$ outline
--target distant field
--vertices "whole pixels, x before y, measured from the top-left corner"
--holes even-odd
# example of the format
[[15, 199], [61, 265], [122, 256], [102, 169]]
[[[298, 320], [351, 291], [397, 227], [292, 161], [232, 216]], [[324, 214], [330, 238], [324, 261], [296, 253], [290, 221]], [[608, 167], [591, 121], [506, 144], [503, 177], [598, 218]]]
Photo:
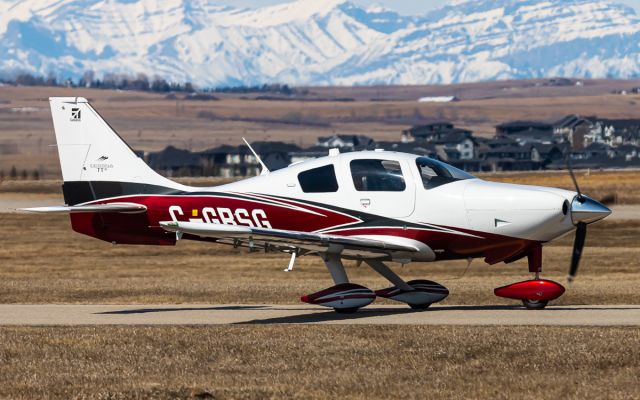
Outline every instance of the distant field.
[[[195, 151], [227, 144], [240, 144], [243, 136], [250, 140], [281, 140], [304, 146], [315, 144], [316, 137], [338, 133], [367, 135], [380, 140], [398, 140], [402, 130], [416, 123], [437, 120], [450, 120], [459, 126], [471, 129], [479, 136], [492, 136], [496, 124], [516, 119], [555, 120], [568, 114], [596, 115], [611, 118], [637, 118], [640, 105], [640, 95], [613, 95], [611, 91], [640, 85], [637, 81], [588, 81], [583, 87], [535, 87], [535, 81], [514, 81], [448, 86], [375, 87], [371, 88], [312, 88], [310, 97], [299, 100], [256, 100], [256, 93], [244, 96], [216, 94], [220, 101], [193, 101], [167, 99], [161, 94], [84, 89], [0, 86], [0, 148], [5, 144], [7, 149], [0, 157], [0, 168], [7, 176], [12, 166], [30, 172], [37, 168], [43, 178], [59, 177], [59, 168], [49, 108], [47, 97], [52, 96], [82, 96], [88, 98], [101, 113], [136, 150], [156, 151], [170, 145]], [[418, 103], [416, 98], [429, 95], [442, 95], [447, 93], [458, 95], [463, 101], [443, 104]], [[355, 101], [320, 101], [349, 97]]]

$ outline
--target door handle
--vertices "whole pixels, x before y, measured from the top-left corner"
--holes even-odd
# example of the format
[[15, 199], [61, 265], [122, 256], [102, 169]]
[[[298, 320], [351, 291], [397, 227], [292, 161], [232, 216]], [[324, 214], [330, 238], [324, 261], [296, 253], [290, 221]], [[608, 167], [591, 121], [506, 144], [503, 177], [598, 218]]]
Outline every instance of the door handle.
[[371, 202], [371, 200], [369, 199], [360, 199], [360, 202], [361, 206], [366, 208], [366, 207], [370, 206]]

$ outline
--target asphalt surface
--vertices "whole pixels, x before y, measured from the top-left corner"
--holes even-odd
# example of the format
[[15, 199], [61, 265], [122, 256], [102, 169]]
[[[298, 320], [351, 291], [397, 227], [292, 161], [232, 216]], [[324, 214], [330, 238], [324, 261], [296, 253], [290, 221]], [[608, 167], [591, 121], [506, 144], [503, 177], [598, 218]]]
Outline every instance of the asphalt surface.
[[364, 308], [354, 314], [339, 314], [323, 307], [304, 305], [209, 305], [202, 304], [158, 305], [58, 305], [48, 304], [36, 305], [4, 304], [0, 307], [0, 325], [213, 325], [236, 324], [386, 324], [409, 325], [475, 325], [479, 326], [502, 325], [607, 326], [640, 326], [640, 305], [596, 305], [550, 306], [540, 311], [530, 311], [520, 307], [506, 306], [474, 306], [436, 305], [425, 311], [418, 312], [409, 309], [405, 306], [372, 306]]

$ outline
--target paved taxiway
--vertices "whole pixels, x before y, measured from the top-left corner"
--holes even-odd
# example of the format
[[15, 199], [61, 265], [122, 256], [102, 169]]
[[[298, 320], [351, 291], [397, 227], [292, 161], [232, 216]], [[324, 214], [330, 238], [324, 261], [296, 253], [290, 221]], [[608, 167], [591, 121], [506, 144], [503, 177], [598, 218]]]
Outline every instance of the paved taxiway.
[[569, 326], [640, 326], [640, 305], [599, 305], [551, 306], [541, 311], [529, 311], [518, 307], [504, 306], [458, 306], [452, 305], [434, 306], [427, 311], [415, 312], [404, 306], [370, 306], [354, 314], [342, 315], [322, 307], [303, 305], [190, 305], [184, 304], [174, 305], [29, 305], [5, 304], [0, 306], [0, 325], [199, 325], [240, 324], [369, 324], [456, 325], [546, 325]]

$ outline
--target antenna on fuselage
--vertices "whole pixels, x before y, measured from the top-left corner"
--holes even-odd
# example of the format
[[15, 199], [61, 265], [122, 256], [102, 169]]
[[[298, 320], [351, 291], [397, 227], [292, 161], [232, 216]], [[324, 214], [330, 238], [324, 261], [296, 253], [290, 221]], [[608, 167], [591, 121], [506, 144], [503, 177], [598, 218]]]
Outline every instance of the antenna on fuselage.
[[261, 175], [265, 175], [269, 173], [270, 172], [266, 165], [264, 163], [259, 156], [244, 137], [242, 139], [244, 142], [248, 147], [253, 154], [254, 156], [260, 164], [262, 168], [261, 173]]

